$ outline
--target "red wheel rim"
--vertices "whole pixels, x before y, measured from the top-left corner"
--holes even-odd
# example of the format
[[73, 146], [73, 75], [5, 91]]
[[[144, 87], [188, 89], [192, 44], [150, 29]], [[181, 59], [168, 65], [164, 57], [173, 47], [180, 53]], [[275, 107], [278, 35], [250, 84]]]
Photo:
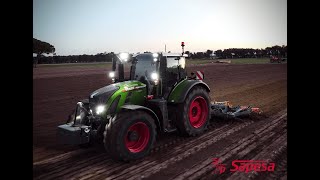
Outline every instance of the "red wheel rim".
[[150, 135], [149, 129], [147, 125], [145, 123], [141, 122], [137, 122], [129, 127], [126, 134], [125, 139], [125, 145], [128, 150], [133, 153], [137, 153], [143, 151], [146, 147], [149, 141]]
[[199, 96], [192, 101], [189, 107], [189, 119], [191, 126], [195, 127], [193, 128], [198, 128], [204, 125], [207, 120], [208, 110], [207, 102], [206, 101], [203, 97]]

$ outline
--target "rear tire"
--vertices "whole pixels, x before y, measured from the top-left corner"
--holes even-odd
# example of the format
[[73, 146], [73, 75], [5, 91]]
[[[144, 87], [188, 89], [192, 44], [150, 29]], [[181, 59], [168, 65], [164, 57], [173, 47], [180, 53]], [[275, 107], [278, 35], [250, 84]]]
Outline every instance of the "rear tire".
[[126, 111], [118, 114], [107, 124], [104, 133], [104, 146], [105, 148], [114, 160], [118, 160], [127, 161], [138, 159], [143, 157], [149, 154], [155, 142], [156, 134], [156, 126], [153, 118], [148, 114], [142, 111]]
[[207, 128], [208, 122], [209, 124], [210, 114], [210, 102], [208, 93], [204, 88], [200, 87], [196, 87], [192, 89], [191, 90], [185, 100], [182, 104], [178, 106], [178, 110], [179, 114], [177, 120], [177, 126], [179, 130], [183, 135], [194, 136], [195, 136], [204, 132]]

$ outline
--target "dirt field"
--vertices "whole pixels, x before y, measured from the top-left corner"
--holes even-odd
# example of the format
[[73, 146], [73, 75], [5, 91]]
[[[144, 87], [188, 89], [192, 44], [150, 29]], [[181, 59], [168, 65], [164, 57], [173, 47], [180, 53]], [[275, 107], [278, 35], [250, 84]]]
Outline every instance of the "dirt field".
[[[81, 148], [77, 146], [64, 146], [58, 145], [55, 136], [57, 126], [64, 123], [78, 100], [85, 98], [93, 91], [110, 83], [107, 74], [107, 70], [91, 68], [72, 69], [68, 68], [34, 68], [33, 89], [33, 174], [35, 179], [166, 179], [287, 179], [287, 64], [251, 64], [246, 65], [220, 64], [205, 64], [188, 68], [188, 72], [199, 70], [205, 71], [205, 81], [211, 88], [210, 99], [218, 101], [229, 100], [232, 104], [249, 105], [260, 107], [263, 111], [262, 115], [257, 115], [241, 120], [230, 120], [212, 119], [208, 131], [199, 137], [181, 137], [175, 133], [160, 136], [151, 154], [143, 159], [129, 163], [113, 162], [101, 146], [97, 145], [93, 147]], [[247, 173], [243, 172], [230, 173], [232, 160], [265, 160], [276, 163], [274, 172]], [[221, 174], [214, 174], [215, 168], [212, 164], [212, 158], [220, 158], [222, 164], [226, 165], [226, 172]]]

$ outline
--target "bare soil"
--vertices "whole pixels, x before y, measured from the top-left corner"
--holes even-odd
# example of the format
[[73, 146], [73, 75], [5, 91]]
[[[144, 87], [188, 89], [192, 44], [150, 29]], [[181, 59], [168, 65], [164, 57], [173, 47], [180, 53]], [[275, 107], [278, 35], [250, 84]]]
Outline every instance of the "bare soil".
[[[255, 64], [250, 65], [218, 64], [207, 64], [188, 67], [188, 72], [202, 70], [205, 74], [205, 81], [211, 88], [211, 101], [221, 101], [228, 100], [234, 105], [250, 105], [261, 108], [264, 113], [239, 120], [226, 120], [213, 118], [208, 130], [202, 135], [197, 137], [181, 137], [176, 133], [166, 134], [158, 137], [157, 142], [150, 155], [142, 159], [130, 163], [114, 162], [99, 144], [92, 147], [86, 147], [59, 145], [56, 139], [56, 129], [58, 125], [65, 123], [68, 116], [75, 107], [77, 101], [87, 97], [92, 91], [111, 83], [107, 75], [107, 71], [102, 68], [35, 68], [33, 80], [33, 169], [34, 179], [164, 179], [286, 179], [287, 175], [287, 70], [287, 64]], [[276, 163], [275, 172], [246, 173], [242, 172], [230, 173], [231, 161], [238, 159], [243, 160], [267, 160]], [[226, 172], [222, 174], [214, 174], [214, 168], [212, 164], [212, 158], [219, 158], [226, 167]]]

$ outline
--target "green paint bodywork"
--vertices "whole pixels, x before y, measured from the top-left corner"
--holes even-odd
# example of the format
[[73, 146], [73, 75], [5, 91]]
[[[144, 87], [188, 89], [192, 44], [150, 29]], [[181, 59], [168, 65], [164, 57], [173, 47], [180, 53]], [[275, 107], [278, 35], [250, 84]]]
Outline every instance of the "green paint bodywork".
[[174, 88], [170, 94], [168, 98], [168, 102], [177, 102], [180, 97], [182, 94], [183, 90], [187, 87], [188, 83], [189, 83], [187, 79], [183, 79], [185, 80], [180, 81]]
[[201, 80], [191, 80], [185, 79], [181, 81], [174, 87], [174, 88], [170, 94], [168, 98], [168, 102], [173, 103], [180, 103], [184, 102], [184, 101], [187, 96], [187, 95], [192, 88], [196, 86], [199, 86], [203, 88], [208, 92], [210, 92], [210, 89], [208, 85]]
[[[138, 81], [132, 80], [134, 81], [126, 81], [113, 84], [111, 85], [116, 86], [120, 87], [119, 88], [116, 92], [112, 94], [112, 95], [108, 100], [106, 104], [106, 112], [107, 112], [114, 100], [119, 96], [121, 96], [120, 97], [115, 113], [118, 113], [123, 105], [126, 104], [142, 105], [146, 102], [145, 101], [147, 93], [146, 89], [146, 85]], [[126, 101], [127, 97], [129, 99]]]

